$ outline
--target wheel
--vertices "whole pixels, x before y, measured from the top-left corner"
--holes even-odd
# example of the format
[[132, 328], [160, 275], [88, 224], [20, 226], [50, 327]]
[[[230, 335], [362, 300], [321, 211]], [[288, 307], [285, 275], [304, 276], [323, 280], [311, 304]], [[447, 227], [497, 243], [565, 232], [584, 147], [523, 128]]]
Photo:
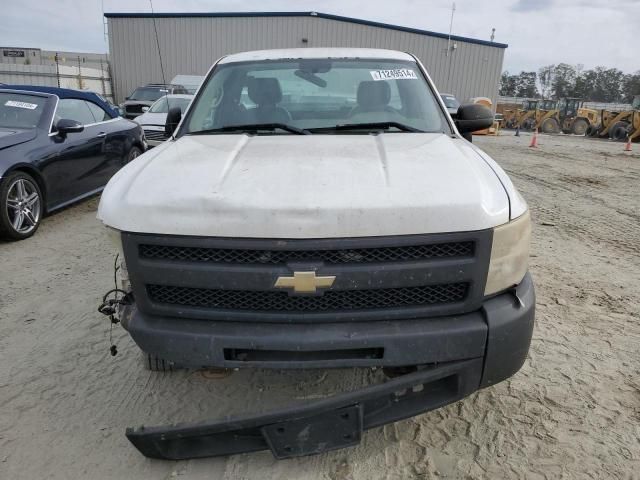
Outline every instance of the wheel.
[[546, 134], [556, 134], [560, 133], [560, 126], [557, 120], [553, 118], [549, 118], [545, 120], [544, 121], [541, 126], [541, 131]]
[[23, 172], [13, 172], [0, 181], [0, 236], [12, 240], [23, 240], [33, 235], [39, 226], [43, 212], [43, 197], [37, 182], [29, 175]]
[[144, 352], [141, 352], [141, 360], [143, 367], [147, 370], [157, 372], [172, 372], [183, 368], [173, 362], [163, 359], [155, 355]]
[[618, 122], [611, 127], [609, 131], [609, 137], [614, 140], [618, 141], [622, 141], [626, 140], [628, 133], [628, 123], [620, 121], [622, 122]]
[[598, 125], [589, 125], [589, 126], [586, 131], [585, 135], [587, 136], [594, 137], [598, 136], [598, 133], [600, 129], [600, 126]]
[[535, 126], [535, 121], [532, 119], [526, 119], [522, 124], [521, 128], [524, 130], [532, 131]]
[[574, 121], [572, 128], [573, 134], [581, 136], [585, 135], [585, 134], [590, 126], [588, 121], [587, 120], [582, 118], [579, 118]]
[[133, 146], [128, 153], [126, 159], [126, 163], [130, 162], [142, 154], [142, 152], [138, 147], [134, 146]]

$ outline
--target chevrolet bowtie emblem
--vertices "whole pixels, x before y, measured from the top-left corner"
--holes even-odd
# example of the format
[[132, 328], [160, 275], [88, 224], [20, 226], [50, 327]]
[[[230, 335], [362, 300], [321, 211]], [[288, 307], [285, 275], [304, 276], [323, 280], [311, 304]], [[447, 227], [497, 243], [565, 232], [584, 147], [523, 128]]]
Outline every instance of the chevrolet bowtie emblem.
[[293, 291], [297, 293], [316, 293], [318, 288], [328, 288], [332, 286], [335, 280], [336, 276], [316, 276], [315, 271], [304, 271], [302, 272], [294, 272], [293, 277], [288, 277], [282, 276], [277, 278], [275, 285], [276, 288], [293, 288]]

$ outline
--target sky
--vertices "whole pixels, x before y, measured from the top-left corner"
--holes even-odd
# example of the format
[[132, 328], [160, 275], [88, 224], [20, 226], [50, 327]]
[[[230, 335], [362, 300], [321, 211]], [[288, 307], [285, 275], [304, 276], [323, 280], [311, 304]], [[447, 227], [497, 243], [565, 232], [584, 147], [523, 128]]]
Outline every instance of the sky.
[[[457, 0], [453, 24], [453, 34], [489, 40], [492, 28], [496, 29], [494, 41], [510, 45], [505, 54], [504, 69], [512, 73], [537, 70], [540, 66], [559, 63], [580, 64], [589, 69], [600, 65], [630, 73], [640, 71], [640, 55], [632, 40], [638, 38], [640, 0]], [[150, 12], [149, 0], [0, 0], [2, 13], [0, 17], [0, 46], [27, 47], [55, 50], [105, 52], [109, 49], [103, 33], [103, 12]], [[447, 33], [451, 16], [452, 0], [191, 0], [153, 0], [154, 11], [159, 12], [287, 11], [315, 11]]]

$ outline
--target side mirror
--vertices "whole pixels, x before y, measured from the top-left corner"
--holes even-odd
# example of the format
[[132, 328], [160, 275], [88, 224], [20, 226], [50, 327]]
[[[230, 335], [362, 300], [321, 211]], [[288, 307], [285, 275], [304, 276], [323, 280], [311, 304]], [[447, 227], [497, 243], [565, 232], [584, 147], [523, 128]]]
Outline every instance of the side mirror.
[[174, 107], [170, 108], [166, 119], [165, 128], [165, 133], [168, 137], [172, 136], [177, 127], [181, 120], [182, 114], [180, 107]]
[[125, 96], [125, 101], [129, 100], [130, 98], [128, 95], [126, 98]]
[[143, 106], [141, 110], [142, 110], [143, 113], [148, 111], [151, 108], [148, 106]]
[[465, 138], [469, 137], [471, 132], [484, 129], [491, 127], [494, 121], [494, 117], [492, 111], [486, 106], [478, 104], [466, 104], [460, 106], [455, 117], [455, 123], [458, 130]]
[[65, 137], [68, 133], [78, 133], [83, 131], [84, 127], [81, 123], [74, 120], [68, 119], [61, 119], [56, 123], [55, 127], [58, 135]]

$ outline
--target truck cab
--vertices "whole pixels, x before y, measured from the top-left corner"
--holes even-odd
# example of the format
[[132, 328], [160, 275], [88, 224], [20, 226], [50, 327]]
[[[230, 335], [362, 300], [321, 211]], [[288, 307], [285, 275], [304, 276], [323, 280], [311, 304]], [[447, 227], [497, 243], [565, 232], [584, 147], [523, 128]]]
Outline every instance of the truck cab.
[[[162, 458], [185, 458], [270, 448], [278, 458], [314, 453], [351, 444], [362, 430], [445, 405], [514, 375], [526, 359], [534, 324], [535, 294], [528, 268], [530, 221], [527, 205], [503, 170], [485, 153], [462, 136], [491, 125], [494, 116], [481, 105], [462, 105], [454, 122], [423, 65], [413, 55], [383, 49], [303, 49], [248, 52], [226, 56], [215, 63], [186, 112], [170, 111], [166, 126], [170, 139], [126, 166], [108, 183], [100, 203], [98, 217], [109, 230], [120, 253], [119, 320], [144, 353], [148, 365], [233, 368], [296, 368], [380, 367], [400, 375], [387, 383], [272, 416], [200, 426], [131, 430], [127, 436], [145, 455]], [[299, 433], [311, 425], [339, 425], [353, 414], [359, 418], [347, 435], [339, 427], [323, 429], [302, 446], [281, 445], [278, 435], [293, 430]], [[421, 394], [394, 398], [395, 392], [408, 390]]]

